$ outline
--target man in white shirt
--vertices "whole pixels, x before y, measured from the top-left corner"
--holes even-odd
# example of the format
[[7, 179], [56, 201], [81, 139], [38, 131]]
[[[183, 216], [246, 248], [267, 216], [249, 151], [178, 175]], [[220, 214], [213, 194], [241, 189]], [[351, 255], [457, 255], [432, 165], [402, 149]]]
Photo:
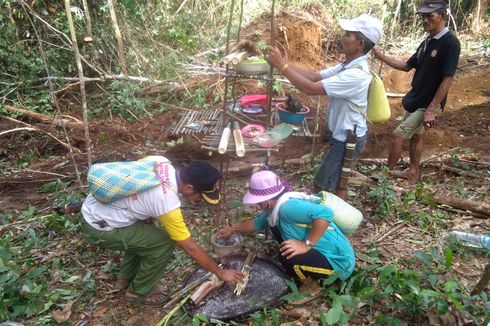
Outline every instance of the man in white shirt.
[[344, 157], [347, 133], [348, 130], [355, 131], [358, 139], [355, 149], [353, 160], [357, 159], [365, 147], [367, 126], [366, 121], [366, 116], [369, 85], [371, 81], [371, 75], [369, 71], [367, 54], [382, 37], [382, 24], [379, 20], [368, 15], [364, 14], [351, 20], [340, 19], [339, 24], [345, 31], [345, 35], [340, 39], [341, 50], [345, 56], [345, 61], [337, 66], [317, 72], [315, 72], [286, 61], [276, 47], [271, 47], [269, 51], [268, 60], [275, 67], [298, 89], [310, 95], [327, 95], [329, 100], [327, 120], [329, 133], [331, 134], [329, 150], [315, 177], [315, 185], [318, 190], [326, 190], [335, 193], [344, 200], [347, 196], [347, 190], [338, 188]]
[[[106, 204], [99, 202], [90, 194], [85, 200], [81, 210], [83, 217], [81, 225], [86, 241], [102, 248], [113, 250], [120, 250], [125, 252], [115, 288], [119, 290], [126, 290], [127, 301], [151, 305], [162, 305], [169, 297], [155, 286], [163, 276], [165, 267], [172, 257], [175, 242], [201, 266], [213, 273], [223, 281], [233, 283], [241, 281], [243, 276], [239, 271], [220, 268], [193, 239], [185, 223], [180, 209], [181, 203], [179, 196], [195, 201], [203, 199], [210, 203], [215, 204], [219, 202], [219, 192], [215, 185], [222, 176], [208, 161], [194, 161], [185, 167], [176, 170], [164, 156], [154, 156], [146, 158], [162, 164], [158, 172], [162, 184], [138, 194]], [[163, 228], [159, 228], [143, 222], [153, 217], [157, 218]]]

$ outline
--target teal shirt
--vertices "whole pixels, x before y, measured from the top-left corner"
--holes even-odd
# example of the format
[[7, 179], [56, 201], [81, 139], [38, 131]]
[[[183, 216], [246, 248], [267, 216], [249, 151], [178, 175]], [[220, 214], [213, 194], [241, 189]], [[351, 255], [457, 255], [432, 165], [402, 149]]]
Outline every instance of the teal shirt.
[[[300, 199], [289, 199], [280, 207], [279, 212], [278, 227], [284, 240], [294, 239], [297, 240], [306, 240], [314, 221], [319, 218], [331, 222], [327, 230], [315, 245], [314, 248], [320, 252], [328, 259], [334, 270], [340, 272], [340, 279], [345, 280], [352, 274], [355, 266], [355, 257], [353, 249], [349, 241], [333, 221], [333, 211], [329, 207], [312, 203], [308, 201]], [[262, 230], [268, 227], [267, 218], [270, 212], [266, 211], [257, 216], [254, 220], [254, 225], [256, 230]]]

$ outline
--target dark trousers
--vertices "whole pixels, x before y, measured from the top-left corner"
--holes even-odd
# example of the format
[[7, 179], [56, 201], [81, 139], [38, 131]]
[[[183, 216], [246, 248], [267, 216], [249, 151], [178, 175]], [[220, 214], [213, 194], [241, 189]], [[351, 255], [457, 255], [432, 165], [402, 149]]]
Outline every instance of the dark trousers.
[[[286, 274], [295, 279], [301, 281], [309, 277], [317, 279], [327, 278], [334, 273], [334, 270], [327, 258], [317, 250], [312, 248], [307, 253], [288, 259], [282, 255], [280, 251], [278, 253], [278, 258], [286, 272]], [[277, 226], [270, 229], [275, 237], [282, 244], [283, 239]]]

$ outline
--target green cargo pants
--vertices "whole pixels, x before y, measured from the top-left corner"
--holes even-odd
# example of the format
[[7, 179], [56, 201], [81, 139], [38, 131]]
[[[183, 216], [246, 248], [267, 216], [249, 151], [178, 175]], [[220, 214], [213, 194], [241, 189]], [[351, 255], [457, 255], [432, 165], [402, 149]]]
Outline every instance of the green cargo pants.
[[163, 276], [164, 272], [164, 268], [173, 256], [173, 252], [175, 244], [164, 229], [148, 224], [141, 222], [137, 222], [130, 226], [122, 228], [118, 228], [111, 231], [100, 231], [92, 227], [81, 217], [81, 227], [84, 237], [87, 242], [102, 248], [112, 250], [120, 250], [126, 252], [117, 278], [131, 280], [129, 290], [141, 295], [146, 295], [159, 281]]

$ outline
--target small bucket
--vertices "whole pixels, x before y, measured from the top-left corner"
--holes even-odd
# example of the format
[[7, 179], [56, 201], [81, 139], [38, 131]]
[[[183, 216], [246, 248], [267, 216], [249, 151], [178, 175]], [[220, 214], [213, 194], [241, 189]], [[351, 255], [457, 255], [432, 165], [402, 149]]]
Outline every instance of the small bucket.
[[211, 241], [213, 245], [214, 252], [220, 257], [224, 257], [241, 253], [243, 246], [244, 240], [243, 236], [239, 233], [235, 233], [226, 238], [218, 238], [215, 232], [211, 237]]
[[291, 124], [298, 124], [302, 122], [310, 111], [311, 110], [307, 107], [303, 106], [300, 112], [294, 113], [290, 112], [284, 108], [285, 104], [286, 103], [279, 103], [275, 105], [278, 110], [278, 114], [281, 121], [284, 122]]

